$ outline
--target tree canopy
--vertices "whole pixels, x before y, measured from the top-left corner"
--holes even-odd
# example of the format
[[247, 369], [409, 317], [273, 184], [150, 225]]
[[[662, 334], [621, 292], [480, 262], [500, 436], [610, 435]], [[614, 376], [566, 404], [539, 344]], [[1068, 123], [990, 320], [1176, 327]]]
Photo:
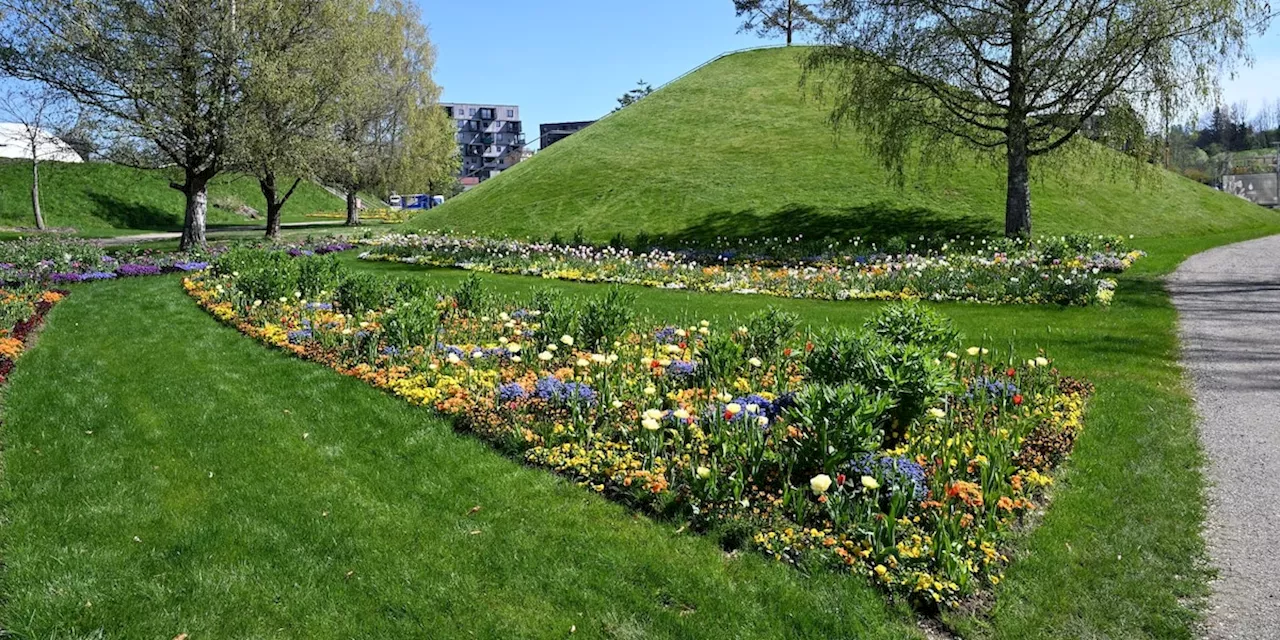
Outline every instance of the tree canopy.
[[1261, 0], [828, 0], [818, 19], [822, 45], [809, 55], [805, 67], [817, 92], [834, 96], [833, 124], [853, 126], [868, 134], [886, 165], [900, 174], [907, 156], [935, 144], [961, 144], [1002, 154], [1007, 165], [1006, 234], [1031, 234], [1029, 159], [1050, 155], [1085, 130], [1125, 138], [1124, 148], [1138, 156], [1149, 150], [1147, 134], [1162, 120], [1209, 95], [1220, 72], [1245, 54], [1245, 42], [1266, 8]]

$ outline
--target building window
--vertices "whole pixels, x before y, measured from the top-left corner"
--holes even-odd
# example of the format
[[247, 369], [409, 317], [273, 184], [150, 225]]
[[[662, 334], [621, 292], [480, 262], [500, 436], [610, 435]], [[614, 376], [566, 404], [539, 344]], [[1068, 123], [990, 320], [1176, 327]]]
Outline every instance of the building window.
[[475, 108], [470, 108], [469, 111], [469, 115], [474, 116], [476, 111]]
[[514, 118], [514, 109], [508, 109], [507, 112], [507, 117], [510, 118]]

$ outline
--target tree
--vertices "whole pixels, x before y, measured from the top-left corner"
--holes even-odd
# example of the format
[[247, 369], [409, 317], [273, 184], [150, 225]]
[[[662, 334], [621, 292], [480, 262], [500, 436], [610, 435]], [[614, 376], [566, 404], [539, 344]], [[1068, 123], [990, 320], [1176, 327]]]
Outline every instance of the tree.
[[282, 209], [303, 180], [317, 174], [322, 158], [340, 152], [333, 134], [341, 114], [338, 107], [346, 92], [359, 85], [357, 75], [362, 72], [360, 56], [367, 52], [362, 43], [379, 35], [362, 30], [372, 6], [359, 0], [271, 0], [275, 6], [253, 30], [242, 102], [242, 117], [235, 130], [236, 166], [256, 178], [267, 205], [267, 238], [279, 237]]
[[260, 23], [265, 3], [245, 0], [0, 0], [5, 19], [0, 31], [0, 68], [21, 79], [40, 82], [64, 93], [100, 114], [118, 141], [159, 154], [181, 173], [182, 182], [171, 182], [171, 187], [182, 192], [186, 200], [181, 248], [204, 245], [208, 182], [222, 170], [230, 153], [231, 129], [239, 117], [240, 94], [246, 63], [248, 27]]
[[792, 44], [794, 34], [808, 30], [814, 23], [816, 17], [812, 7], [797, 0], [733, 0], [737, 17], [745, 18], [738, 32], [750, 31], [763, 38], [779, 33], [785, 35], [787, 47]]
[[[991, 152], [1002, 152], [1006, 170], [1005, 231], [1012, 236], [1031, 234], [1030, 161], [1059, 150], [1100, 114], [1133, 115], [1106, 118], [1107, 126], [1126, 128], [1134, 140], [1147, 140], [1153, 123], [1208, 95], [1219, 69], [1242, 57], [1263, 0], [827, 0], [820, 15], [823, 45], [806, 57], [805, 70], [816, 78], [817, 92], [836, 96], [831, 118], [836, 126], [851, 124], [868, 133], [884, 163], [900, 176], [907, 156], [931, 143], [960, 144]], [[1148, 151], [1145, 142], [1131, 150], [1136, 156]]]
[[431, 78], [434, 52], [416, 9], [402, 0], [380, 0], [369, 18], [367, 43], [369, 47], [357, 81], [338, 103], [339, 115], [336, 136], [342, 152], [332, 158], [326, 172], [332, 182], [342, 186], [346, 192], [348, 225], [359, 225], [358, 193], [368, 189], [388, 189], [389, 185], [404, 183], [409, 172], [429, 164], [439, 171], [454, 172], [457, 163], [453, 124], [438, 106], [439, 88]]
[[617, 99], [619, 106], [612, 111], [616, 112], [637, 102], [641, 99], [649, 95], [655, 90], [642, 79], [637, 82], [637, 86], [627, 92]]
[[45, 231], [46, 225], [41, 211], [39, 169], [40, 161], [69, 149], [53, 132], [64, 127], [71, 119], [62, 96], [50, 91], [36, 88], [11, 91], [0, 97], [0, 110], [6, 118], [20, 125], [19, 135], [26, 154], [32, 162], [32, 179], [31, 196], [32, 210], [37, 229]]

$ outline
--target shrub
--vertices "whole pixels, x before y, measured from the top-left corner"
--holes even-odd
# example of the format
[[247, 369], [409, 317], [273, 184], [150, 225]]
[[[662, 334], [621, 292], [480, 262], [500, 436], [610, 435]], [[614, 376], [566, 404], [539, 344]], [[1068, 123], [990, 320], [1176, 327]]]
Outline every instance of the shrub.
[[336, 287], [343, 274], [343, 268], [333, 257], [307, 257], [294, 259], [298, 262], [298, 290], [304, 298], [311, 299], [317, 296], [323, 291], [333, 291]]
[[345, 274], [339, 282], [336, 291], [336, 301], [345, 312], [353, 314], [384, 308], [390, 300], [393, 286], [388, 286], [383, 280], [376, 276], [368, 273], [350, 272]]
[[839, 464], [879, 448], [884, 436], [881, 426], [885, 421], [881, 418], [891, 408], [892, 400], [856, 384], [835, 385], [809, 385], [795, 395], [795, 404], [787, 411], [800, 431], [802, 437], [787, 440], [793, 451], [793, 475], [806, 480], [819, 472], [833, 474]]
[[956, 344], [959, 335], [950, 318], [916, 301], [894, 303], [884, 306], [864, 324], [867, 329], [891, 342], [902, 345], [913, 344], [940, 353]]
[[472, 273], [455, 289], [452, 295], [457, 308], [461, 311], [468, 312], [477, 310], [482, 306], [484, 295], [483, 284], [477, 274]]
[[927, 408], [956, 387], [957, 383], [951, 369], [939, 361], [934, 353], [917, 345], [896, 343], [869, 332], [838, 331], [819, 338], [805, 362], [813, 378], [822, 384], [836, 386], [851, 383], [864, 385], [870, 392], [881, 394], [892, 401], [892, 408], [882, 416], [880, 427], [890, 434], [885, 445], [900, 441], [910, 425], [923, 415]]
[[785, 312], [775, 307], [771, 306], [763, 310], [756, 311], [749, 316], [745, 324], [748, 330], [744, 341], [745, 353], [748, 358], [755, 357], [765, 360], [780, 354], [784, 346], [784, 342], [794, 335], [799, 324], [799, 318], [796, 314]]
[[591, 298], [585, 304], [580, 318], [579, 325], [585, 347], [594, 351], [599, 351], [622, 335], [627, 328], [634, 316], [635, 295], [618, 287], [611, 287], [605, 295]]

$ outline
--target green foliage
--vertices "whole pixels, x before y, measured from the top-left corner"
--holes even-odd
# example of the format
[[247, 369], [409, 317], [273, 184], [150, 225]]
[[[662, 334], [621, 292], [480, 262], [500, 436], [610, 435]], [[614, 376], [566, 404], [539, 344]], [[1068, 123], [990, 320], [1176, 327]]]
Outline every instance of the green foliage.
[[233, 249], [220, 256], [214, 263], [215, 272], [221, 274], [240, 273], [235, 285], [246, 301], [260, 301], [264, 303], [284, 298], [293, 299], [298, 290], [300, 267], [301, 262], [280, 251], [266, 251], [251, 249]]
[[380, 309], [386, 306], [392, 300], [394, 290], [385, 286], [384, 280], [372, 274], [361, 272], [348, 272], [343, 275], [336, 289], [336, 300], [343, 311], [354, 314]]
[[465, 312], [472, 312], [480, 308], [484, 301], [485, 295], [481, 279], [473, 273], [453, 291], [452, 297], [458, 310]]
[[795, 333], [799, 324], [799, 317], [793, 313], [786, 312], [775, 306], [770, 306], [765, 309], [753, 313], [747, 318], [745, 326], [748, 330], [743, 341], [746, 356], [769, 360], [781, 355], [784, 341], [792, 337]]
[[948, 365], [941, 362], [934, 350], [909, 343], [896, 343], [868, 331], [839, 330], [825, 334], [814, 340], [815, 346], [806, 359], [806, 365], [815, 381], [828, 386], [837, 386], [851, 383], [863, 385], [870, 392], [883, 395], [892, 401], [893, 409], [886, 413], [879, 426], [888, 432], [891, 439], [901, 438], [912, 423], [921, 417], [929, 406], [955, 387], [956, 381]]
[[297, 289], [305, 299], [313, 299], [323, 291], [333, 292], [342, 276], [342, 267], [336, 259], [330, 256], [313, 256], [296, 258], [298, 265], [298, 276]]
[[541, 326], [539, 333], [544, 344], [554, 342], [562, 336], [567, 335], [574, 336], [576, 332], [578, 313], [571, 301], [566, 298], [562, 293], [553, 289], [538, 289], [532, 294], [529, 308], [538, 312]]
[[885, 395], [872, 392], [862, 385], [845, 383], [838, 385], [818, 384], [805, 386], [795, 397], [796, 405], [788, 410], [802, 430], [804, 437], [788, 441], [794, 454], [793, 475], [804, 480], [818, 473], [834, 474], [836, 467], [860, 454], [877, 451], [884, 440], [884, 416], [892, 407], [893, 401]]
[[620, 287], [615, 286], [609, 288], [606, 294], [589, 298], [583, 307], [579, 322], [579, 327], [585, 348], [595, 351], [600, 351], [622, 335], [634, 318], [636, 294]]
[[401, 302], [381, 320], [383, 331], [388, 344], [404, 347], [415, 345], [434, 345], [435, 336], [441, 321], [441, 312], [434, 298], [429, 296], [401, 297]]
[[933, 308], [916, 301], [894, 303], [884, 306], [868, 319], [864, 326], [868, 330], [891, 342], [901, 345], [912, 344], [937, 354], [955, 346], [959, 336], [951, 319]]
[[744, 358], [744, 346], [735, 339], [733, 334], [726, 331], [714, 331], [705, 340], [695, 356], [698, 363], [697, 373], [707, 385], [712, 384], [716, 381], [728, 379]]

